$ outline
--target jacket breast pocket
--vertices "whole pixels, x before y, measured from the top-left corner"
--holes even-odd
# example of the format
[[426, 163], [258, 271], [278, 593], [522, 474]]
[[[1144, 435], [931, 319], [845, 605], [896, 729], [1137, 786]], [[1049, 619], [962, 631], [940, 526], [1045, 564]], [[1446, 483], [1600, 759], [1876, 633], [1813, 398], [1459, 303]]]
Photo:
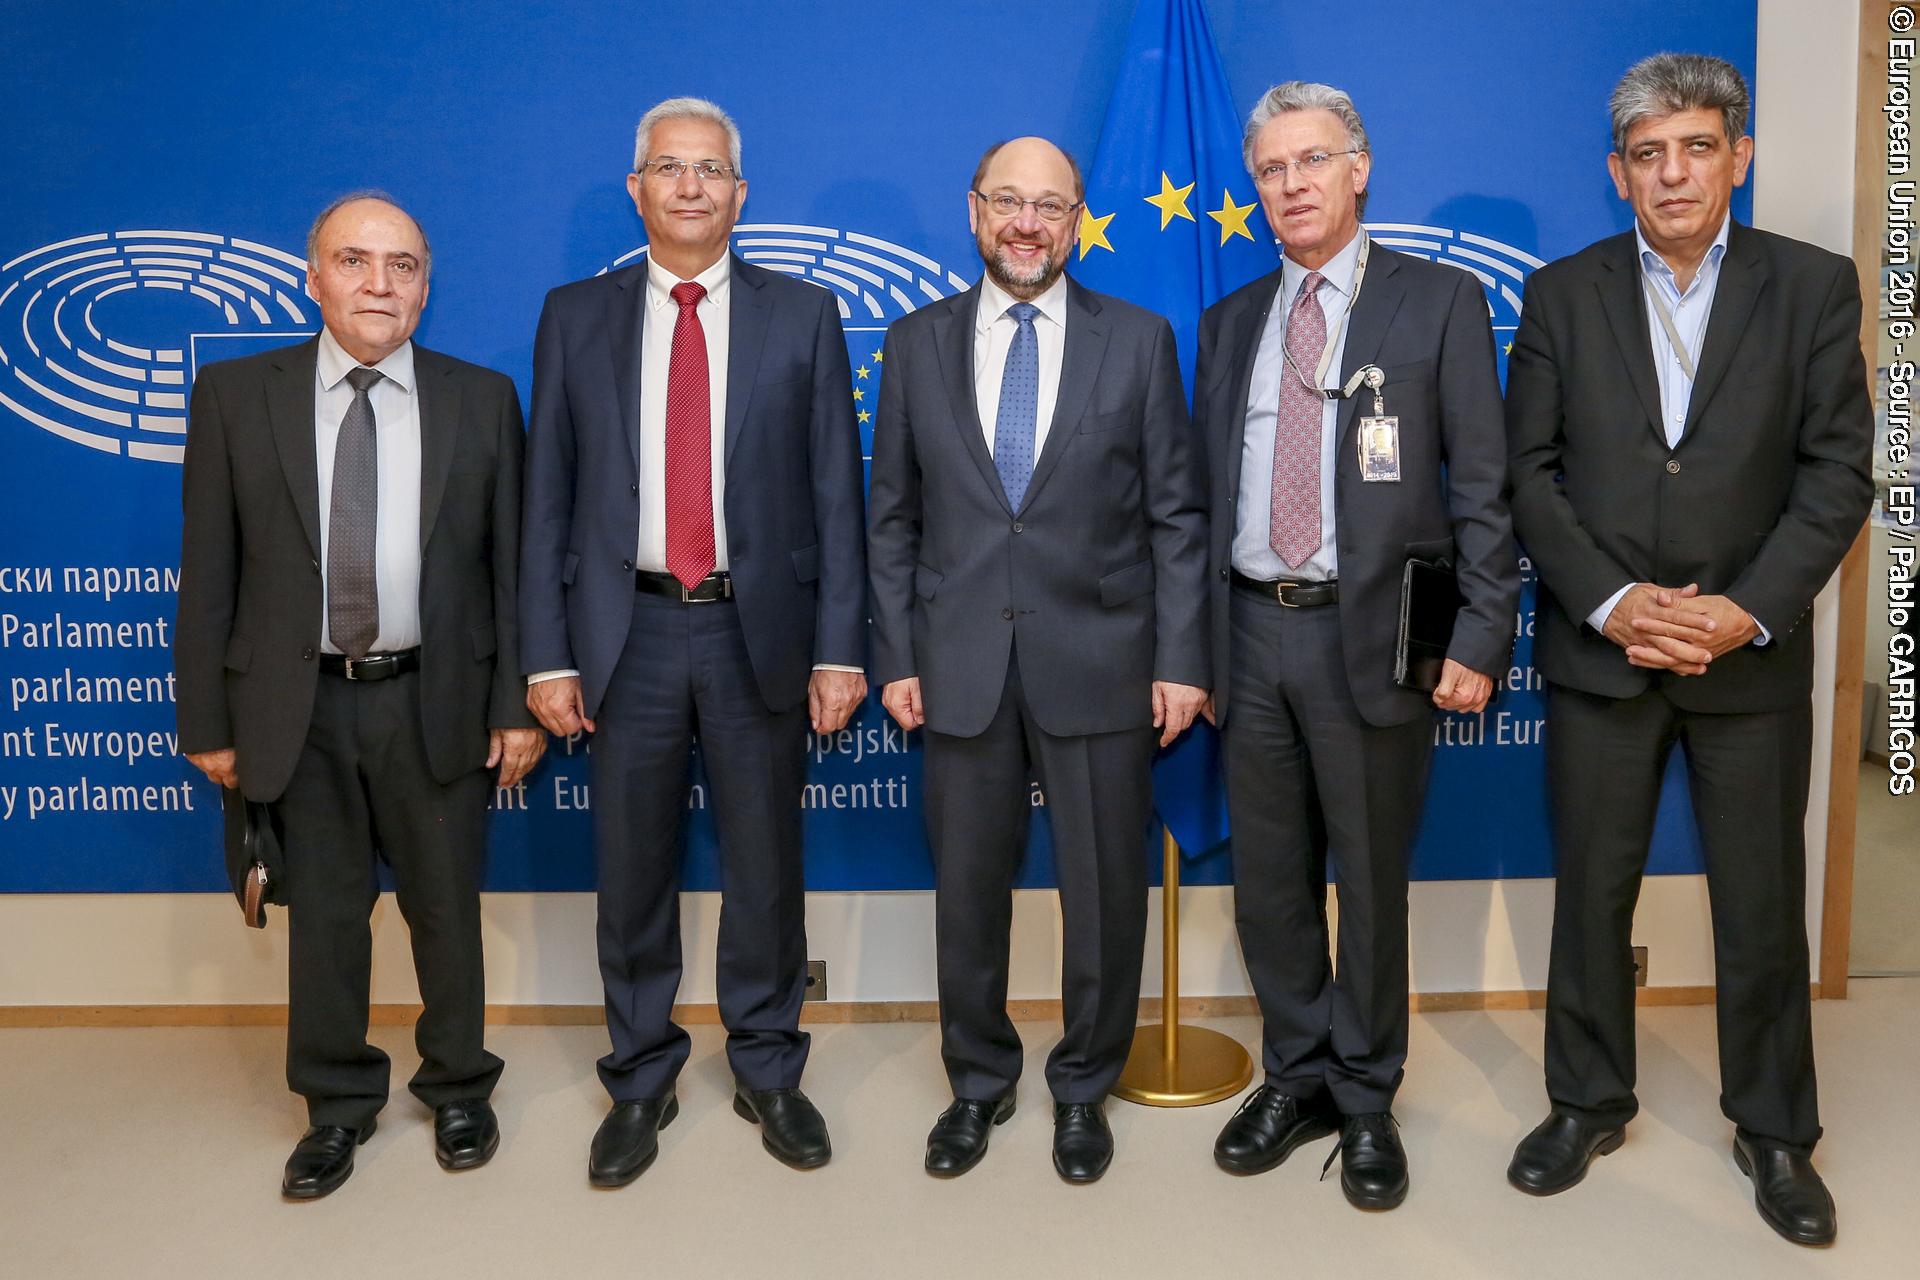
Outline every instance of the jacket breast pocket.
[[1155, 582], [1154, 567], [1151, 560], [1145, 560], [1106, 575], [1099, 582], [1100, 601], [1103, 607], [1112, 608], [1152, 592]]
[[1129, 408], [1109, 413], [1085, 415], [1077, 428], [1080, 434], [1094, 434], [1128, 427], [1136, 421], [1136, 415], [1133, 409]]
[[[1388, 395], [1396, 383], [1405, 385], [1432, 381], [1434, 377], [1434, 365], [1432, 360], [1428, 359], [1392, 365], [1380, 366], [1384, 381], [1382, 389], [1383, 397]], [[1392, 413], [1390, 397], [1388, 403], [1388, 412]], [[1366, 395], [1364, 388], [1359, 394]]]

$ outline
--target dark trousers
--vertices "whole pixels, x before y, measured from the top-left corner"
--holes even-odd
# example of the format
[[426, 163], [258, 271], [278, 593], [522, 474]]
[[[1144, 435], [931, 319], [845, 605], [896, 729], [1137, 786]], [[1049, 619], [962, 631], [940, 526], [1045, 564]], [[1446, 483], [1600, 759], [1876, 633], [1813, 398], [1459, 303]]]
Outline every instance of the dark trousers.
[[367, 1042], [371, 948], [370, 913], [377, 897], [376, 856], [392, 868], [400, 910], [407, 924], [423, 1007], [414, 1032], [422, 1063], [409, 1084], [413, 1094], [429, 1106], [490, 1095], [504, 1064], [483, 1048], [484, 984], [478, 892], [484, 864], [488, 774], [478, 769], [443, 785], [429, 771], [421, 724], [419, 677], [411, 674], [377, 682], [352, 682], [326, 674], [319, 677], [311, 726], [290, 784], [274, 809], [284, 829], [290, 947], [288, 1087], [307, 1098], [310, 1123], [360, 1128], [371, 1121], [388, 1099], [389, 1058]]
[[1012, 1092], [1022, 1070], [1022, 1043], [1006, 1009], [1013, 883], [1026, 843], [1031, 803], [1029, 780], [1037, 770], [1049, 813], [1062, 915], [1064, 1035], [1047, 1060], [1046, 1074], [1052, 1096], [1058, 1102], [1091, 1103], [1103, 1100], [1124, 1067], [1136, 1022], [1146, 921], [1147, 861], [1144, 839], [1151, 802], [1152, 729], [1064, 737], [1048, 734], [1035, 723], [1023, 693], [1015, 656], [997, 713], [984, 733], [969, 738], [927, 732], [924, 750], [925, 814], [936, 874], [936, 951], [943, 1057], [955, 1097], [991, 1101]]
[[1554, 1108], [1606, 1125], [1624, 1124], [1637, 1113], [1631, 927], [1667, 760], [1676, 742], [1685, 748], [1691, 796], [1705, 853], [1715, 960], [1722, 1111], [1750, 1138], [1808, 1153], [1820, 1135], [1812, 1045], [1803, 827], [1810, 763], [1811, 707], [1751, 714], [1697, 713], [1678, 708], [1657, 688], [1629, 700], [1599, 697], [1551, 685], [1547, 759], [1557, 850], [1557, 878], [1546, 1031], [1546, 1082]]
[[[1263, 1020], [1263, 1061], [1268, 1084], [1301, 1098], [1330, 1098], [1347, 1115], [1388, 1110], [1403, 1075], [1408, 1031], [1407, 864], [1424, 797], [1433, 732], [1430, 716], [1387, 728], [1369, 725], [1354, 704], [1345, 672], [1338, 606], [1295, 609], [1236, 590], [1232, 596], [1230, 698], [1224, 737], [1238, 933]], [[1338, 962], [1330, 964], [1326, 887], [1330, 854], [1339, 892]]]
[[593, 787], [598, 873], [598, 950], [612, 1051], [597, 1064], [602, 1082], [615, 1102], [657, 1098], [670, 1092], [689, 1052], [689, 1037], [670, 1017], [682, 970], [679, 889], [693, 742], [701, 744], [718, 838], [723, 890], [717, 954], [717, 996], [733, 1072], [741, 1086], [758, 1090], [798, 1086], [810, 1038], [798, 1030], [807, 960], [799, 810], [804, 773], [805, 707], [771, 713], [759, 693], [733, 602], [687, 603], [636, 593], [631, 630], [596, 722]]

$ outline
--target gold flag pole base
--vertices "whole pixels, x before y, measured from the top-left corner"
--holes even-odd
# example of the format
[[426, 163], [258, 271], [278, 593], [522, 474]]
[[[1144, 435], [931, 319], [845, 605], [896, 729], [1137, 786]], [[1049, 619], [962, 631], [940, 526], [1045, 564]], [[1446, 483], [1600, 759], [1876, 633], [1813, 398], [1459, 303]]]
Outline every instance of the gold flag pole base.
[[1170, 831], [1163, 837], [1163, 1022], [1138, 1026], [1123, 1073], [1111, 1091], [1119, 1099], [1146, 1105], [1166, 1107], [1198, 1106], [1233, 1097], [1251, 1081], [1254, 1064], [1244, 1047], [1233, 1038], [1207, 1028], [1180, 1025], [1178, 1012], [1179, 968], [1179, 848]]

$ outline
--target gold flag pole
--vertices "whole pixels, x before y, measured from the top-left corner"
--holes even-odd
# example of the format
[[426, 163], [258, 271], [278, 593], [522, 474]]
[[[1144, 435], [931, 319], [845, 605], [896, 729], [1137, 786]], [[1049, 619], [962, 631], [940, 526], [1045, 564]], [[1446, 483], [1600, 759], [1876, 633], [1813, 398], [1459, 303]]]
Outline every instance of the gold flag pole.
[[1170, 1107], [1203, 1105], [1234, 1096], [1250, 1082], [1254, 1065], [1244, 1047], [1233, 1038], [1207, 1028], [1179, 1024], [1179, 929], [1180, 847], [1169, 829], [1163, 835], [1163, 982], [1161, 1023], [1138, 1026], [1125, 1068], [1111, 1092], [1118, 1098], [1146, 1105]]

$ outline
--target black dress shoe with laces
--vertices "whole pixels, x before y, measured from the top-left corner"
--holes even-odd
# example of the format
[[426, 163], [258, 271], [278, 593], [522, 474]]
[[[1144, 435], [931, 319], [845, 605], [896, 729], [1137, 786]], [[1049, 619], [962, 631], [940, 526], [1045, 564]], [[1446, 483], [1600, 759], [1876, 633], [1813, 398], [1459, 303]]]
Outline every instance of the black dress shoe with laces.
[[818, 1110], [798, 1087], [767, 1090], [736, 1090], [733, 1109], [742, 1117], [760, 1125], [764, 1148], [781, 1162], [795, 1169], [806, 1170], [822, 1166], [830, 1160], [831, 1148], [826, 1123]]
[[1554, 1111], [1518, 1144], [1506, 1174], [1512, 1186], [1536, 1197], [1555, 1194], [1573, 1187], [1584, 1178], [1593, 1159], [1619, 1149], [1624, 1141], [1624, 1126], [1594, 1126], [1565, 1113]]
[[281, 1189], [283, 1197], [296, 1200], [318, 1199], [329, 1194], [343, 1184], [352, 1173], [356, 1148], [367, 1141], [375, 1131], [377, 1122], [371, 1120], [361, 1129], [338, 1126], [315, 1126], [308, 1129], [287, 1160]]
[[1836, 1207], [1821, 1177], [1805, 1156], [1736, 1135], [1732, 1152], [1738, 1167], [1753, 1183], [1756, 1207], [1764, 1220], [1783, 1237], [1797, 1244], [1819, 1247], [1833, 1244], [1837, 1234]]
[[1214, 1158], [1221, 1168], [1235, 1174], [1259, 1174], [1277, 1167], [1301, 1144], [1334, 1133], [1338, 1127], [1338, 1114], [1327, 1104], [1306, 1101], [1264, 1084], [1250, 1094], [1220, 1132], [1214, 1147]]
[[499, 1145], [500, 1135], [497, 1117], [486, 1099], [470, 1099], [446, 1103], [435, 1109], [435, 1157], [444, 1169], [456, 1171], [480, 1167], [491, 1159]]
[[646, 1170], [658, 1155], [658, 1133], [673, 1121], [678, 1112], [677, 1095], [670, 1094], [661, 1098], [615, 1103], [597, 1130], [590, 1147], [589, 1180], [593, 1186], [609, 1188], [626, 1186]]
[[1337, 1154], [1342, 1164], [1341, 1187], [1351, 1205], [1366, 1210], [1389, 1210], [1404, 1202], [1410, 1184], [1407, 1158], [1399, 1137], [1397, 1123], [1389, 1112], [1351, 1114], [1342, 1117], [1340, 1141], [1322, 1169], [1322, 1178]]
[[1010, 1093], [995, 1101], [956, 1099], [939, 1117], [928, 1136], [925, 1168], [930, 1175], [946, 1178], [957, 1177], [974, 1167], [986, 1154], [991, 1128], [1006, 1122], [1015, 1111], [1015, 1096]]
[[1110, 1165], [1114, 1150], [1113, 1137], [1100, 1103], [1056, 1103], [1052, 1158], [1057, 1173], [1068, 1182], [1088, 1183], [1098, 1180]]

